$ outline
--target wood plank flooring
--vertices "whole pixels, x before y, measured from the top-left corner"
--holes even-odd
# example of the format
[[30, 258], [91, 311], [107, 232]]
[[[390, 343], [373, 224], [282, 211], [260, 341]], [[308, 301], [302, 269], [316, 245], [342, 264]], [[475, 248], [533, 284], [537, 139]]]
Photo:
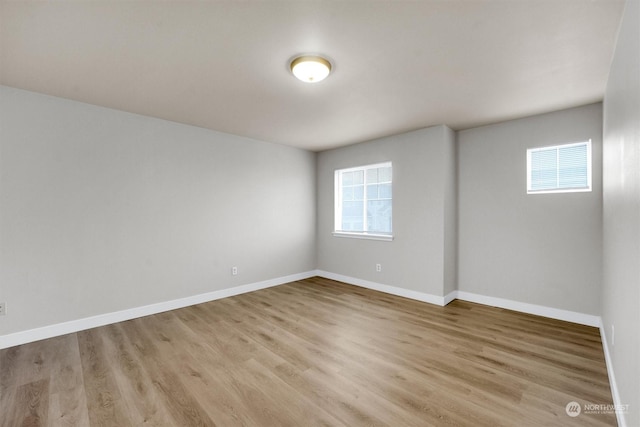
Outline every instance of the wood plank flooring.
[[242, 295], [2, 350], [0, 354], [0, 423], [1, 427], [30, 426], [515, 426], [616, 426], [614, 414], [584, 414], [569, 418], [564, 407], [573, 400], [581, 405], [612, 403], [598, 329], [456, 300], [444, 308], [319, 278], [313, 278]]

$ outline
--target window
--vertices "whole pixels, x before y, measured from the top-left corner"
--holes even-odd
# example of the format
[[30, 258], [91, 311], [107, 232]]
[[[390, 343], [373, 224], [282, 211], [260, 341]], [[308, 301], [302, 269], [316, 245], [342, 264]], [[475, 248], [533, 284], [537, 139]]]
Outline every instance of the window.
[[335, 222], [334, 235], [342, 236], [388, 240], [392, 240], [392, 166], [391, 162], [376, 164], [339, 170], [335, 170]]
[[527, 194], [558, 192], [580, 192], [591, 191], [591, 141], [529, 149], [527, 151]]

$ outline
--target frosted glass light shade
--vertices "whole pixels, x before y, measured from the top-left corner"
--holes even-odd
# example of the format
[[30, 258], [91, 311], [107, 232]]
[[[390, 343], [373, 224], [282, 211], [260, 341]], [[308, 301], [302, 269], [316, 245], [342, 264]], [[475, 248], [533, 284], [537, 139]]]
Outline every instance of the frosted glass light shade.
[[329, 74], [331, 70], [331, 65], [329, 61], [319, 56], [303, 56], [295, 58], [290, 65], [292, 73], [295, 77], [304, 82], [311, 83], [315, 83], [324, 80]]

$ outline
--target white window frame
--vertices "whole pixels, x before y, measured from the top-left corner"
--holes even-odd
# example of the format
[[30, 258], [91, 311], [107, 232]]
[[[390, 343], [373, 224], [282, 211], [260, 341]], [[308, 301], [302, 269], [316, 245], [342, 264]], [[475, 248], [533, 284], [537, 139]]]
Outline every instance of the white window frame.
[[[366, 170], [384, 167], [391, 167], [392, 171], [392, 175], [391, 182], [393, 187], [393, 170], [392, 161], [385, 162], [335, 170], [334, 175], [334, 195], [335, 199], [334, 212], [334, 227], [333, 236], [337, 237], [341, 237], [376, 240], [389, 241], [393, 241], [393, 236], [392, 232], [388, 233], [373, 233], [365, 231], [345, 231], [339, 230], [342, 220], [342, 183], [341, 178], [343, 173], [362, 170], [365, 178], [363, 182], [364, 188], [363, 202], [364, 206], [364, 225], [363, 227], [366, 231], [367, 225], [367, 201], [366, 178]], [[392, 196], [392, 211], [393, 209], [393, 194]], [[393, 219], [392, 221], [392, 231], [393, 229]]]
[[[527, 149], [527, 194], [538, 194], [561, 193], [586, 192], [592, 192], [592, 161], [591, 138], [589, 140], [571, 143], [540, 147]], [[586, 145], [587, 151], [587, 187], [561, 188], [537, 190], [532, 190], [531, 187], [531, 154], [538, 151], [555, 150], [562, 148], [567, 148], [582, 145]], [[559, 164], [555, 170], [559, 171]]]

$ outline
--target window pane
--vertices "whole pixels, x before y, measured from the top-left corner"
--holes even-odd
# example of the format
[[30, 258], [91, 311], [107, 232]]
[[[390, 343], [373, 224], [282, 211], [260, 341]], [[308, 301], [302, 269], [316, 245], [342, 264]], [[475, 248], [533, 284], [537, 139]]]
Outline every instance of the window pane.
[[339, 187], [335, 194], [336, 207], [335, 218], [335, 230], [357, 233], [392, 233], [391, 209], [392, 189], [392, 170], [390, 162], [335, 171], [335, 178]]
[[354, 200], [354, 188], [352, 187], [343, 187], [343, 192], [342, 190], [343, 197], [343, 201], [349, 201]]
[[551, 189], [556, 188], [557, 176], [556, 169], [552, 170], [531, 171], [531, 190], [538, 190]]
[[343, 172], [342, 175], [342, 184], [343, 186], [348, 185], [352, 185], [353, 183], [353, 172]]
[[378, 197], [378, 185], [374, 185], [376, 184], [372, 185], [367, 185], [367, 199], [377, 199]]
[[377, 201], [367, 201], [367, 214], [368, 232], [374, 232], [391, 233], [391, 200]]
[[391, 183], [388, 183], [384, 184], [379, 184], [378, 188], [379, 192], [379, 198], [382, 199], [391, 199], [392, 195], [392, 187]]
[[344, 202], [343, 207], [343, 216], [358, 216], [362, 217], [363, 213], [364, 205], [362, 201], [351, 201], [349, 202]]
[[382, 168], [378, 168], [378, 182], [391, 182], [392, 180], [391, 171], [391, 167], [384, 167]]
[[366, 179], [367, 181], [367, 183], [377, 183], [378, 181], [378, 169], [368, 169], [366, 173], [367, 173]]
[[358, 202], [353, 201], [349, 202], [343, 202], [342, 223], [342, 229], [346, 231], [363, 231], [363, 220], [364, 206], [363, 202]]
[[585, 188], [588, 186], [587, 153], [587, 149], [586, 145], [580, 145], [564, 148], [560, 148], [558, 155], [559, 171], [558, 188]]
[[354, 200], [363, 200], [364, 196], [364, 187], [363, 185], [353, 186], [353, 194]]
[[550, 149], [548, 150], [543, 150], [533, 151], [531, 154], [531, 190], [538, 190], [556, 188], [557, 182], [557, 149]]

